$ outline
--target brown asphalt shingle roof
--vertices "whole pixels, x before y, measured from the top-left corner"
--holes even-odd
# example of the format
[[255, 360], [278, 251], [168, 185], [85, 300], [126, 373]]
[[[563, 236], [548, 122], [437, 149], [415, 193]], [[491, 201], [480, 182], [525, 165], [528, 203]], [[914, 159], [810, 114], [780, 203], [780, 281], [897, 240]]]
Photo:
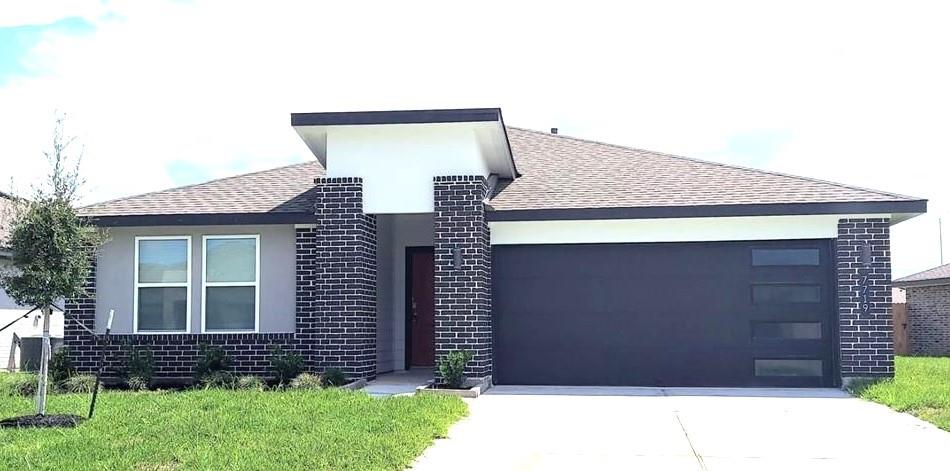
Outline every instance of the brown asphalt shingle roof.
[[[727, 165], [512, 127], [507, 129], [513, 156], [521, 176], [513, 181], [501, 181], [489, 203], [493, 210], [558, 209], [718, 205], [741, 204], [911, 201], [915, 198], [812, 179]], [[313, 179], [324, 175], [324, 169], [314, 160], [309, 162], [177, 188], [99, 203], [82, 208], [83, 214], [91, 216], [233, 213], [303, 213], [313, 207]]]
[[940, 280], [946, 280], [950, 283], [950, 264], [946, 264], [934, 268], [910, 275], [897, 279], [892, 282], [895, 284], [899, 284], [921, 282]]

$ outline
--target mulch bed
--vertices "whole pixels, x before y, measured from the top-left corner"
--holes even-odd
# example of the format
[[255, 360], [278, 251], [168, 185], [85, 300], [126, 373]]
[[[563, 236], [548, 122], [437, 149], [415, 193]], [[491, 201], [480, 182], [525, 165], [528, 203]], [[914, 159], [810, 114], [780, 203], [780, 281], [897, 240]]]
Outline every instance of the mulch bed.
[[33, 415], [16, 417], [0, 420], [0, 428], [21, 428], [38, 427], [42, 428], [51, 427], [74, 427], [86, 419], [76, 415], [60, 414], [58, 415]]

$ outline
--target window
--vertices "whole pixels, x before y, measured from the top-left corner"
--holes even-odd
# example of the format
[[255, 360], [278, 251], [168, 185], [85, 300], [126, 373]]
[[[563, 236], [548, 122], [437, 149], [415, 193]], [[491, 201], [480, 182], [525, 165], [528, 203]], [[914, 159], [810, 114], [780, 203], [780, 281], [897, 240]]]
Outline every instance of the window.
[[754, 364], [755, 376], [822, 376], [823, 364], [822, 360], [800, 359], [755, 359]]
[[752, 334], [754, 339], [821, 339], [821, 322], [754, 322], [752, 325]]
[[753, 303], [758, 304], [776, 304], [799, 303], [816, 303], [820, 302], [820, 286], [807, 284], [754, 284], [752, 287], [752, 295]]
[[259, 236], [255, 235], [223, 236], [204, 236], [203, 263], [203, 330], [210, 332], [258, 331], [259, 298]]
[[818, 248], [797, 248], [793, 249], [752, 249], [752, 266], [815, 266], [819, 265], [820, 257]]
[[188, 332], [190, 316], [191, 238], [187, 236], [153, 236], [135, 238], [134, 309], [134, 331], [152, 333]]

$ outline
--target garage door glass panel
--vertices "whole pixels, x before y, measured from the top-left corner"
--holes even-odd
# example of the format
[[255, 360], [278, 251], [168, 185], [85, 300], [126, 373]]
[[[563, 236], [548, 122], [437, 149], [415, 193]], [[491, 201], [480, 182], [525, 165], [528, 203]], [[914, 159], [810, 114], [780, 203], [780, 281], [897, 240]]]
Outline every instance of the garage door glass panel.
[[802, 359], [754, 359], [755, 376], [784, 376], [807, 377], [822, 376], [823, 372], [823, 364], [822, 360]]
[[753, 266], [818, 266], [821, 262], [818, 248], [805, 248], [799, 249], [752, 249], [752, 262]]
[[754, 322], [752, 326], [753, 338], [758, 339], [821, 339], [821, 322]]
[[755, 304], [776, 304], [799, 303], [820, 303], [820, 286], [807, 284], [757, 284], [752, 286], [752, 299]]

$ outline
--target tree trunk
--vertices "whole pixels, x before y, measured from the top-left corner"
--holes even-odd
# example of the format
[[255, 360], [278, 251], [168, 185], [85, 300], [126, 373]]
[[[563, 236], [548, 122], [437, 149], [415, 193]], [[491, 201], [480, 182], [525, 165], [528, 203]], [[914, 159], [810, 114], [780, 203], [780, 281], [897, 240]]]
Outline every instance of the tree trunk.
[[37, 392], [37, 415], [45, 415], [46, 411], [47, 388], [48, 378], [48, 366], [51, 355], [50, 332], [50, 325], [51, 309], [49, 305], [42, 307], [43, 319], [43, 334], [41, 358]]

